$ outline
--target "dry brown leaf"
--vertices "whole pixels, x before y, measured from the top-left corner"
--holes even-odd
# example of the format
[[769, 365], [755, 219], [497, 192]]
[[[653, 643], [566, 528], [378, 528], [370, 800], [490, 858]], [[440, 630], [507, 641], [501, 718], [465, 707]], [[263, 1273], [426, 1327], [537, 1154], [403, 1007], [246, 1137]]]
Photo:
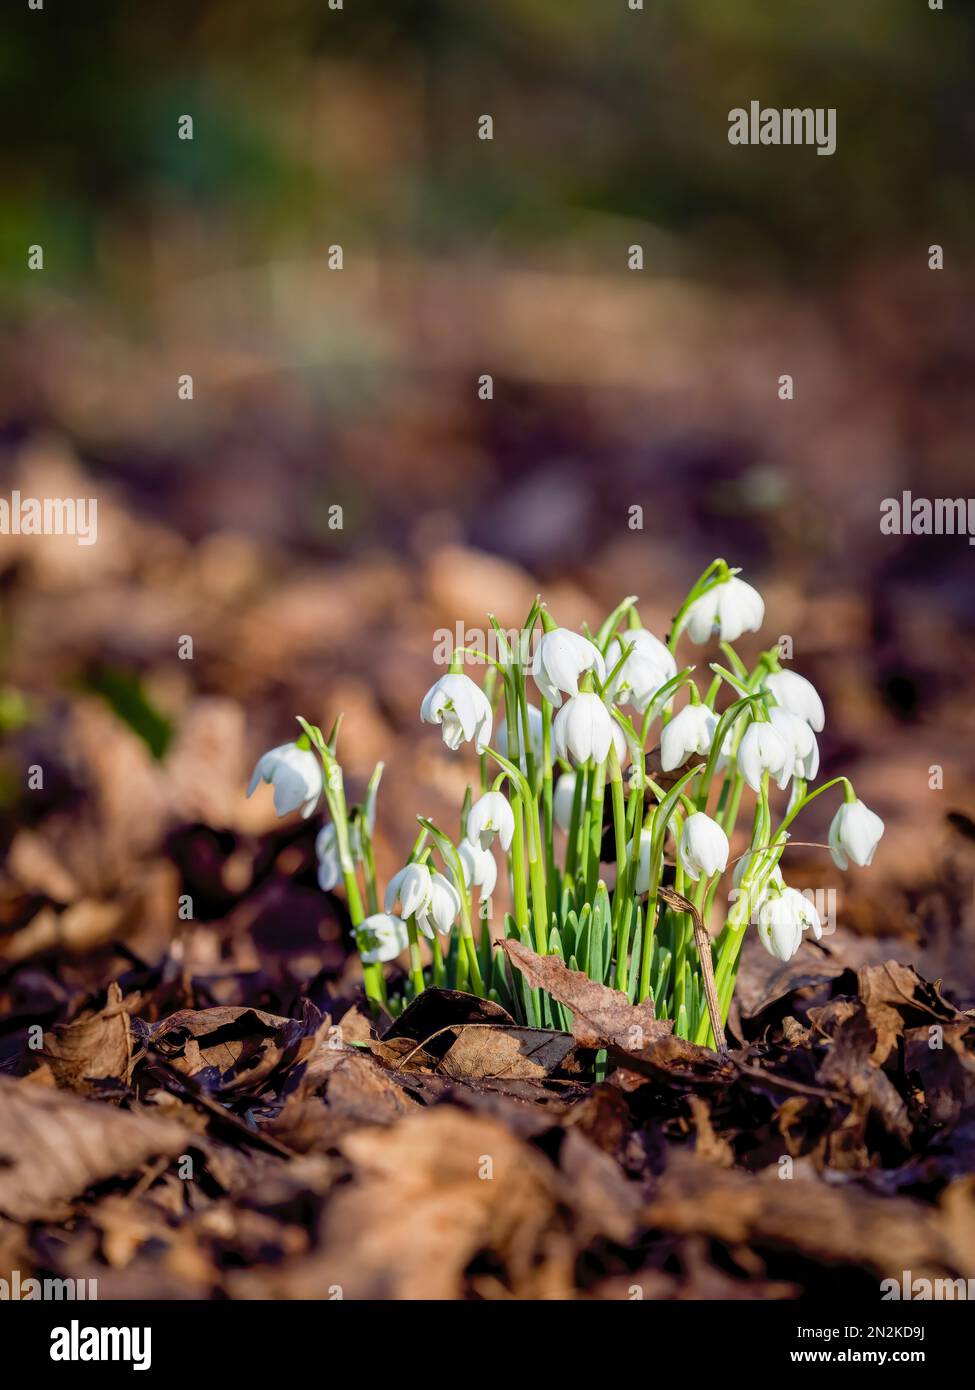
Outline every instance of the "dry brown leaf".
[[108, 1079], [128, 1084], [131, 1077], [131, 1037], [128, 1014], [118, 983], [114, 981], [109, 985], [105, 1008], [95, 1013], [86, 1011], [69, 1024], [56, 1024], [45, 1037], [45, 1056], [58, 1086], [89, 1094], [98, 1088], [91, 1083]]
[[0, 1078], [0, 1213], [21, 1221], [46, 1219], [64, 1210], [64, 1204], [98, 1181], [134, 1171], [150, 1157], [180, 1154], [191, 1140], [191, 1131], [175, 1119], [163, 1118], [143, 1108], [128, 1113], [102, 1102], [83, 1100], [69, 1094]]
[[511, 961], [522, 973], [532, 988], [542, 988], [572, 1011], [572, 1033], [581, 1047], [598, 1048], [612, 1045], [628, 1051], [638, 1051], [654, 1039], [672, 1031], [672, 1024], [655, 1020], [652, 1000], [632, 1006], [624, 993], [592, 980], [582, 972], [570, 970], [557, 956], [540, 956], [511, 938], [500, 943]]

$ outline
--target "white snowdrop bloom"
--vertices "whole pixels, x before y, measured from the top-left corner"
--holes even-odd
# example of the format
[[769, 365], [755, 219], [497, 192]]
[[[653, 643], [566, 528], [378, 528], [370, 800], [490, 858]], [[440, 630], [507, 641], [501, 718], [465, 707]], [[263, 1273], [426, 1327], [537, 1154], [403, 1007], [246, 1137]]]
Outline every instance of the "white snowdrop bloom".
[[764, 619], [765, 602], [755, 588], [732, 574], [728, 579], [712, 587], [691, 604], [686, 613], [684, 625], [691, 640], [698, 644], [707, 642], [715, 631], [721, 640], [735, 642], [745, 631], [758, 631]]
[[668, 772], [680, 767], [692, 755], [705, 755], [710, 749], [718, 721], [714, 713], [705, 705], [688, 704], [664, 726], [661, 736], [661, 766], [663, 771]]
[[606, 706], [597, 694], [583, 693], [574, 696], [560, 709], [553, 722], [553, 743], [557, 756], [567, 759], [571, 756], [579, 763], [591, 758], [600, 763], [607, 758], [611, 742], [614, 741], [614, 722]]
[[789, 752], [784, 741], [771, 723], [754, 721], [746, 729], [738, 748], [737, 755], [738, 770], [749, 787], [754, 791], [759, 792], [763, 774], [767, 771], [774, 777], [781, 773]]
[[416, 913], [417, 928], [428, 938], [433, 939], [434, 929], [444, 935], [448, 935], [460, 911], [460, 897], [454, 885], [443, 875], [433, 870], [430, 875], [430, 894], [427, 906]]
[[408, 936], [406, 924], [400, 917], [387, 913], [377, 913], [366, 918], [354, 928], [357, 944], [362, 961], [366, 964], [389, 963], [408, 947]]
[[246, 794], [249, 798], [262, 780], [274, 787], [273, 800], [276, 813], [280, 818], [300, 807], [302, 817], [307, 818], [314, 811], [323, 789], [323, 771], [318, 755], [309, 749], [299, 748], [295, 742], [289, 742], [268, 751], [258, 760], [249, 783]]
[[567, 834], [571, 826], [571, 821], [577, 778], [577, 774], [571, 771], [561, 773], [554, 787], [552, 800], [553, 818], [555, 823]]
[[664, 643], [647, 629], [630, 629], [622, 636], [614, 637], [607, 652], [606, 669], [611, 672], [619, 661], [624, 646], [629, 645], [633, 648], [614, 679], [609, 693], [613, 701], [619, 704], [631, 702], [643, 715], [661, 688], [677, 674], [677, 666], [673, 656]]
[[466, 832], [469, 840], [480, 845], [485, 850], [490, 848], [495, 835], [498, 835], [503, 850], [507, 851], [510, 847], [514, 831], [514, 815], [509, 801], [498, 791], [490, 791], [481, 796], [471, 807], [467, 817]]
[[418, 863], [410, 863], [400, 870], [390, 879], [385, 893], [384, 904], [386, 912], [390, 912], [398, 900], [400, 905], [400, 915], [405, 919], [428, 910], [432, 888], [430, 871], [426, 864]]
[[843, 802], [835, 814], [829, 830], [829, 844], [833, 860], [841, 870], [847, 870], [849, 859], [862, 868], [871, 864], [876, 848], [884, 832], [884, 821], [857, 798], [851, 802]]
[[602, 656], [595, 644], [580, 634], [566, 628], [558, 628], [542, 634], [535, 651], [532, 670], [532, 675], [541, 694], [555, 707], [562, 706], [562, 691], [574, 697], [579, 695], [578, 678], [587, 671], [594, 671], [600, 682], [605, 681], [606, 671]]
[[702, 874], [707, 877], [726, 868], [730, 848], [727, 836], [719, 824], [703, 812], [695, 812], [687, 818], [682, 829], [678, 850], [679, 858], [685, 872], [692, 881], [697, 881]]
[[785, 746], [785, 757], [777, 777], [777, 785], [783, 790], [793, 776], [810, 781], [815, 778], [819, 767], [819, 748], [815, 735], [806, 721], [777, 706], [770, 711], [771, 725]]
[[[536, 766], [540, 766], [543, 760], [544, 750], [543, 718], [541, 710], [532, 705], [527, 705], [530, 746]], [[509, 757], [506, 719], [502, 719], [497, 730], [496, 739], [497, 750], [505, 757]], [[524, 728], [519, 724], [519, 764], [522, 771], [527, 771], [527, 762], [524, 747]], [[550, 760], [553, 755], [550, 748]]]
[[[337, 834], [334, 824], [330, 822], [323, 826], [316, 837], [315, 848], [318, 865], [318, 882], [321, 889], [326, 892], [334, 890], [343, 880], [343, 873], [339, 853]], [[357, 825], [353, 824], [349, 830], [350, 848], [354, 860], [362, 857], [361, 834]]]
[[497, 864], [492, 852], [465, 838], [458, 847], [466, 887], [478, 886], [482, 900], [492, 896], [497, 881]]
[[809, 680], [796, 672], [785, 670], [768, 674], [763, 685], [772, 695], [777, 705], [807, 722], [814, 731], [822, 732], [825, 722], [825, 713], [822, 700], [815, 688]]
[[650, 863], [652, 836], [651, 829], [643, 828], [640, 835], [639, 853], [633, 885], [633, 892], [638, 895], [649, 892], [650, 882]]
[[811, 929], [818, 940], [823, 934], [818, 912], [812, 903], [797, 890], [785, 886], [771, 889], [759, 908], [757, 926], [759, 938], [766, 950], [777, 959], [787, 961], [795, 955], [801, 942], [803, 930]]
[[478, 754], [483, 753], [490, 742], [493, 719], [491, 705], [481, 688], [469, 677], [462, 673], [447, 673], [439, 678], [427, 693], [421, 703], [421, 718], [424, 722], [442, 725], [443, 742], [452, 750], [458, 749], [461, 743], [474, 740]]

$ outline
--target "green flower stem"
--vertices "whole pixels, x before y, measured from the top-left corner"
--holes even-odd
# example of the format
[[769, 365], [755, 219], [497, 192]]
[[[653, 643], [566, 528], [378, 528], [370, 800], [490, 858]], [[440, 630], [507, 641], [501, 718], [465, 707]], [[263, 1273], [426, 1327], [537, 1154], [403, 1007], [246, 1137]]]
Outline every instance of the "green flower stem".
[[584, 816], [583, 810], [585, 793], [586, 775], [584, 767], [580, 766], [576, 771], [576, 777], [567, 843], [565, 863], [565, 874], [571, 883], [574, 879], [576, 871], [579, 864], [580, 834]]
[[549, 891], [549, 912], [557, 909], [557, 891], [558, 879], [554, 848], [553, 795], [553, 773], [551, 749], [552, 727], [552, 704], [543, 698], [541, 705], [543, 726], [543, 760], [542, 793], [543, 833], [546, 859], [546, 874]]
[[605, 789], [606, 761], [595, 763], [593, 770], [593, 781], [589, 804], [588, 846], [586, 874], [586, 887], [587, 897], [591, 902], [599, 878], [600, 854], [603, 826], [603, 809]]
[[434, 987], [444, 987], [446, 983], [446, 970], [442, 947], [439, 939], [439, 935], [435, 932], [433, 941], [431, 946], [433, 963], [432, 970], [432, 983]]
[[[325, 740], [320, 730], [299, 716], [298, 721], [311, 745], [319, 753], [323, 766], [323, 790], [336, 833], [336, 843], [351, 922], [354, 929], [364, 920], [365, 914], [351, 848], [342, 769], [335, 757], [334, 746], [338, 731], [338, 720], [333, 728], [330, 743]], [[364, 987], [374, 1014], [385, 1001], [385, 989], [381, 965], [363, 963]]]
[[626, 822], [626, 807], [623, 790], [622, 775], [615, 746], [611, 743], [609, 758], [609, 771], [614, 829], [617, 874], [612, 903], [612, 917], [614, 940], [618, 942], [618, 934], [622, 917], [622, 905], [629, 897], [629, 877], [627, 857]]
[[512, 888], [515, 912], [515, 921], [519, 929], [529, 924], [529, 916], [527, 882], [524, 840], [524, 820], [522, 800], [519, 794], [512, 792], [511, 803], [514, 822], [514, 830], [510, 852], [512, 872]]
[[701, 772], [705, 765], [701, 763], [687, 771], [666, 793], [652, 780], [648, 783], [660, 803], [653, 815], [652, 835], [650, 859], [650, 884], [642, 952], [638, 1003], [646, 998], [650, 991], [650, 980], [655, 930], [659, 914], [658, 894], [662, 877], [664, 842], [669, 821], [679, 809], [681, 797], [686, 786]]
[[414, 996], [418, 995], [423, 992], [425, 985], [419, 945], [419, 938], [415, 915], [411, 915], [406, 921], [409, 944], [409, 975]]

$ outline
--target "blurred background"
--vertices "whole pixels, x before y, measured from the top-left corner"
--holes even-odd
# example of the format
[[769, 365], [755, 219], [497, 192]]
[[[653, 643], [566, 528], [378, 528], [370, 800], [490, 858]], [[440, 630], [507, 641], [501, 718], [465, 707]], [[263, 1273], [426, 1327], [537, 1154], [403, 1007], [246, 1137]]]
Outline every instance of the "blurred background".
[[[720, 553], [766, 595], [767, 625], [745, 655], [790, 634], [796, 663], [827, 699], [823, 776], [847, 770], [889, 829], [872, 871], [843, 880], [839, 919], [861, 937], [903, 935], [972, 1002], [973, 552], [963, 537], [882, 536], [879, 505], [887, 496], [966, 497], [973, 489], [973, 14], [902, 0], [816, 7], [794, 0], [651, 0], [637, 12], [621, 0], [416, 0], [330, 10], [323, 0], [203, 0], [152, 7], [88, 0], [84, 6], [7, 9], [0, 63], [6, 174], [0, 214], [0, 494], [98, 498], [98, 544], [80, 548], [72, 538], [0, 537], [0, 836], [0, 949], [6, 1006], [22, 1018], [62, 1009], [65, 991], [105, 977], [105, 952], [152, 964], [175, 945], [217, 1002], [263, 999], [280, 1007], [347, 970], [343, 907], [315, 887], [311, 827], [274, 824], [268, 793], [245, 802], [242, 789], [258, 754], [293, 735], [296, 712], [325, 725], [345, 710], [341, 756], [355, 796], [378, 758], [387, 760], [378, 827], [381, 870], [402, 862], [420, 810], [453, 825], [471, 768], [417, 720], [438, 627], [519, 621], [540, 589], [560, 623], [592, 622], [630, 592], [660, 635], [696, 574]], [[728, 145], [728, 110], [761, 104], [837, 108], [837, 152]], [[823, 853], [795, 851], [795, 882], [840, 883]], [[179, 894], [192, 895], [197, 931], [180, 938]], [[27, 246], [40, 244], [44, 271], [27, 270]], [[779, 400], [779, 375], [794, 377], [795, 400]], [[476, 138], [481, 115], [493, 117], [493, 141]], [[928, 269], [933, 244], [944, 247], [944, 270]], [[481, 374], [493, 376], [493, 400], [478, 398]]]

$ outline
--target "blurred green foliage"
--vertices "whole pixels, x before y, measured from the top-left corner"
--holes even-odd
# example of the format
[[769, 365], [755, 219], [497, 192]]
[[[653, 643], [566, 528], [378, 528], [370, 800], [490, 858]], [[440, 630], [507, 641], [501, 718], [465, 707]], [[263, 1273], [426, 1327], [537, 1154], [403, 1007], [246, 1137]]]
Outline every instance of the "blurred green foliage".
[[[717, 276], [749, 267], [795, 280], [850, 260], [931, 240], [970, 246], [975, 225], [969, 71], [975, 8], [950, 1], [940, 13], [921, 0], [734, 0], [647, 0], [641, 13], [619, 0], [346, 0], [342, 12], [316, 0], [170, 0], [164, 6], [87, 0], [83, 4], [5, 7], [0, 83], [7, 166], [0, 217], [4, 285], [22, 285], [24, 245], [42, 241], [54, 283], [84, 282], [115, 293], [106, 246], [118, 225], [130, 236], [175, 214], [197, 217], [217, 243], [232, 232], [236, 256], [264, 260], [270, 251], [304, 253], [328, 244], [335, 231], [428, 254], [460, 245], [520, 258], [552, 242], [583, 247], [616, 223], [649, 224], [674, 239], [675, 254]], [[754, 99], [771, 106], [837, 107], [837, 153], [728, 146], [727, 112]], [[495, 117], [494, 144], [476, 142], [475, 121], [483, 111]], [[184, 112], [195, 116], [194, 142], [176, 140], [176, 122]]]

